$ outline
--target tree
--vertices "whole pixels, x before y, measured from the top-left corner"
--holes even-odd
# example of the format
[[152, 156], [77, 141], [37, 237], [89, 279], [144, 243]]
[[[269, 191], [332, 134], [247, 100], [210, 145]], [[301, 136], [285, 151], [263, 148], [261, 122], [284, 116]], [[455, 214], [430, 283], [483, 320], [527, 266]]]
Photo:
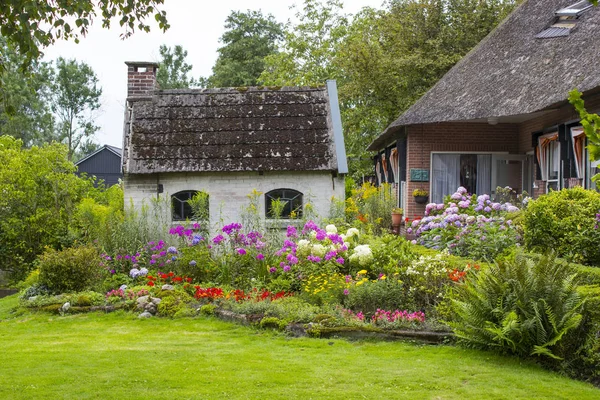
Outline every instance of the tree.
[[54, 91], [53, 110], [56, 114], [58, 119], [57, 138], [60, 142], [66, 142], [68, 150], [68, 159], [72, 160], [74, 153], [83, 142], [92, 137], [99, 127], [94, 124], [93, 113], [100, 108], [100, 98], [102, 91], [98, 86], [98, 79], [91, 67], [83, 62], [79, 63], [75, 60], [66, 60], [59, 57], [56, 62], [56, 76], [53, 87]]
[[22, 141], [8, 136], [0, 136], [0, 218], [0, 256], [3, 261], [0, 269], [9, 272], [14, 280], [23, 279], [37, 255], [41, 254], [47, 245], [56, 248], [69, 244], [69, 225], [73, 217], [76, 206], [81, 199], [95, 190], [91, 181], [75, 176], [75, 166], [66, 159], [68, 151], [65, 145], [56, 143], [24, 149]]
[[0, 52], [3, 56], [4, 69], [0, 73], [0, 135], [9, 135], [22, 140], [25, 147], [50, 141], [54, 133], [54, 117], [51, 111], [51, 84], [53, 73], [52, 66], [45, 62], [33, 61], [28, 72], [23, 72], [21, 66], [24, 61], [24, 57], [20, 55], [0, 37]]
[[282, 24], [277, 22], [271, 14], [264, 16], [261, 11], [254, 11], [248, 10], [247, 12], [233, 11], [227, 18], [225, 22], [226, 31], [221, 37], [222, 46], [218, 50], [219, 56], [213, 68], [213, 73], [208, 79], [208, 85], [212, 87], [222, 87], [253, 86], [257, 85], [259, 77], [265, 68], [265, 57], [276, 53], [278, 42], [283, 39], [283, 29]]
[[185, 61], [188, 53], [181, 45], [177, 45], [172, 49], [165, 45], [161, 45], [159, 49], [161, 60], [159, 64], [159, 68], [157, 74], [157, 81], [160, 89], [169, 89], [188, 88], [196, 86], [204, 86], [204, 80], [196, 80], [193, 78], [188, 78], [187, 74], [192, 70], [193, 66]]
[[29, 61], [40, 57], [41, 53], [40, 49], [48, 46], [60, 39], [74, 39], [77, 43], [80, 36], [85, 36], [94, 19], [99, 18], [104, 28], [109, 28], [114, 20], [118, 20], [119, 25], [125, 30], [121, 35], [124, 39], [130, 36], [136, 29], [147, 32], [151, 29], [145, 22], [146, 18], [153, 15], [159, 26], [163, 31], [169, 28], [165, 12], [158, 9], [160, 5], [164, 4], [164, 0], [80, 0], [76, 1], [66, 0], [42, 1], [20, 0], [3, 0], [0, 4], [0, 34], [6, 38], [9, 44], [14, 45]]
[[353, 18], [343, 14], [340, 1], [335, 0], [305, 0], [302, 12], [298, 14], [298, 25], [288, 25], [284, 44], [280, 53], [267, 57], [267, 67], [260, 80], [266, 85], [322, 85], [328, 78], [337, 80], [350, 171], [357, 179], [363, 174], [372, 174], [372, 156], [365, 150], [368, 144], [394, 120], [417, 100], [474, 46], [486, 36], [514, 7], [521, 0], [393, 0], [386, 4], [386, 9], [380, 10], [366, 8]]
[[297, 12], [296, 16], [299, 22], [295, 25], [288, 23], [284, 37], [284, 43], [280, 52], [265, 57], [266, 68], [258, 80], [267, 85], [323, 85], [327, 79], [334, 79], [340, 76], [339, 70], [333, 64], [336, 50], [338, 45], [346, 35], [348, 24], [348, 16], [342, 13], [343, 5], [340, 0], [326, 0], [323, 4], [318, 0], [304, 0], [303, 10]]

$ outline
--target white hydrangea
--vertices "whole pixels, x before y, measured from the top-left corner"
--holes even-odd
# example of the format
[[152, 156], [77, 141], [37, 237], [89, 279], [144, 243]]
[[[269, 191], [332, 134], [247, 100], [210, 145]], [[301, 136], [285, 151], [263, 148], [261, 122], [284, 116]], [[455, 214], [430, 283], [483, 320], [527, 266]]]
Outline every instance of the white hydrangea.
[[350, 262], [357, 264], [362, 267], [368, 266], [373, 260], [373, 256], [372, 251], [368, 245], [360, 245], [355, 247], [353, 253], [349, 258]]
[[302, 239], [297, 242], [297, 247], [296, 252], [297, 256], [301, 257], [305, 257], [309, 255], [311, 251], [311, 245], [309, 241], [304, 239]]
[[327, 233], [337, 233], [338, 230], [337, 229], [335, 225], [331, 224], [329, 225], [327, 225], [325, 229]]
[[312, 246], [311, 254], [314, 256], [320, 257], [322, 258], [326, 255], [327, 251], [327, 248], [324, 246], [320, 244], [316, 244]]
[[347, 230], [346, 237], [349, 238], [356, 236], [357, 238], [359, 235], [359, 230], [356, 228], [351, 228]]

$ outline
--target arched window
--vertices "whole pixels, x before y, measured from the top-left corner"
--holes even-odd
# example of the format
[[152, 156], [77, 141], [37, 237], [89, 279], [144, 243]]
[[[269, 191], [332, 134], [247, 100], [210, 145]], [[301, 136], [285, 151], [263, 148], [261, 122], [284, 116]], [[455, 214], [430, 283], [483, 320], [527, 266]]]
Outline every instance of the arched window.
[[192, 199], [198, 192], [196, 191], [181, 191], [171, 196], [172, 204], [172, 221], [184, 221], [187, 219], [192, 219], [193, 215], [193, 211], [192, 207], [189, 203], [188, 200]]
[[[267, 218], [291, 218], [294, 214], [298, 217], [302, 215], [303, 195], [302, 193], [292, 189], [275, 189], [265, 194], [265, 214]], [[281, 205], [279, 211], [277, 205], [277, 204]]]

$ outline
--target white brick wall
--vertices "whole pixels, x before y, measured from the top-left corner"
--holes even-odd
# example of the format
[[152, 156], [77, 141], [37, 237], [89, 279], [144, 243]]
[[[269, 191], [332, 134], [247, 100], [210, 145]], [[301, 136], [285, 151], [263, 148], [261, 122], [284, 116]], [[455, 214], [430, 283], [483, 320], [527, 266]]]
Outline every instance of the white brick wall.
[[189, 190], [206, 191], [209, 195], [211, 225], [218, 223], [221, 217], [225, 223], [240, 221], [242, 206], [247, 206], [249, 202], [248, 195], [255, 189], [263, 193], [260, 197], [260, 213], [264, 219], [265, 205], [264, 194], [274, 189], [284, 188], [296, 190], [304, 194], [304, 204], [310, 201], [318, 215], [323, 218], [328, 216], [332, 197], [344, 199], [344, 178], [339, 176], [334, 178], [329, 171], [286, 172], [264, 172], [263, 176], [255, 172], [191, 173], [170, 173], [146, 175], [132, 175], [124, 177], [125, 199], [126, 206], [132, 200], [134, 207], [139, 209], [143, 203], [148, 204], [152, 198], [157, 199], [157, 185], [162, 183], [164, 191], [159, 197], [164, 198], [180, 191]]

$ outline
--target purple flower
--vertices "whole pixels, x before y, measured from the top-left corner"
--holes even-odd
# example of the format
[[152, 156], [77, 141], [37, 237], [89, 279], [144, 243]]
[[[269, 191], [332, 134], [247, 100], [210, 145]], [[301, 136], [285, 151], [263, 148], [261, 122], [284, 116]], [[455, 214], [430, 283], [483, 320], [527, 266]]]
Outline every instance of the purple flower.
[[155, 259], [151, 259], [150, 262], [151, 266], [152, 265], [156, 263], [156, 260]]
[[484, 211], [489, 213], [490, 212], [493, 210], [488, 206], [487, 205], [484, 209]]
[[308, 257], [307, 255], [307, 260], [316, 263], [321, 262], [321, 258], [317, 256], [309, 255]]
[[270, 273], [275, 273], [277, 270], [277, 268], [275, 267], [270, 267], [269, 270]]
[[260, 254], [257, 254], [256, 259], [261, 261], [264, 260], [265, 257], [264, 256], [262, 253], [258, 253]]
[[324, 259], [327, 261], [337, 256], [337, 252], [335, 251], [330, 251], [325, 255]]
[[111, 274], [115, 274], [117, 272], [113, 269], [111, 269], [110, 272]]
[[222, 231], [228, 235], [230, 235], [236, 231], [237, 231], [241, 230], [242, 226], [240, 223], [232, 223], [228, 225], [227, 225], [222, 228]]
[[294, 238], [298, 237], [297, 233], [297, 229], [293, 226], [289, 225], [287, 228], [287, 232], [286, 236], [289, 238], [294, 237]]
[[344, 289], [343, 294], [347, 296], [348, 294], [349, 296], [349, 290], [348, 289]]
[[212, 240], [214, 244], [220, 244], [224, 239], [223, 235], [219, 235], [221, 234], [218, 235]]
[[305, 225], [302, 231], [302, 234], [306, 234], [308, 232], [319, 229], [317, 224], [314, 221], [310, 220]]
[[327, 236], [327, 232], [324, 230], [319, 229], [317, 230], [316, 239], [320, 241], [324, 240]]
[[246, 253], [247, 253], [245, 249], [241, 248], [240, 248], [236, 249], [236, 250], [239, 255], [246, 255]]
[[344, 259], [343, 257], [340, 257], [336, 259], [336, 262], [339, 264], [343, 265], [345, 260]]
[[289, 272], [291, 269], [292, 268], [288, 265], [284, 265], [283, 267], [283, 271], [285, 272]]
[[291, 254], [288, 254], [286, 258], [289, 263], [294, 265], [298, 263], [299, 260], [298, 259], [294, 254], [290, 253]]
[[197, 265], [197, 264], [195, 260], [191, 260], [189, 263], [189, 265], [193, 267]]
[[192, 225], [194, 230], [199, 230], [201, 226], [200, 225], [200, 224], [196, 222], [197, 223], [195, 223]]

